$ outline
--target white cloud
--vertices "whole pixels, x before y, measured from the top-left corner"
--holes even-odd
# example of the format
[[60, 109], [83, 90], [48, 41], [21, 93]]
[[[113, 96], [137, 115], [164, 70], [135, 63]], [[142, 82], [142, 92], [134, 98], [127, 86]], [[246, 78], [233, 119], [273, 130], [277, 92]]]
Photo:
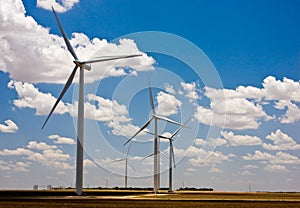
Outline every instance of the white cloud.
[[56, 146], [45, 144], [47, 143], [41, 142], [32, 141], [28, 143], [27, 148], [31, 148], [30, 149], [22, 148], [12, 149], [14, 150], [5, 149], [0, 151], [0, 155], [3, 156], [26, 156], [25, 159], [31, 161], [33, 161], [39, 163], [44, 166], [48, 167], [52, 169], [62, 170], [66, 170], [73, 169], [73, 167], [66, 161], [70, 161], [71, 158], [69, 154], [64, 153], [60, 148], [59, 150]]
[[14, 133], [19, 129], [17, 125], [11, 120], [5, 120], [4, 123], [6, 124], [0, 124], [0, 132], [5, 132]]
[[198, 106], [194, 115], [197, 120], [202, 123], [209, 125], [214, 125], [226, 128], [233, 129], [257, 129], [261, 123], [262, 119], [267, 121], [273, 118], [266, 114], [261, 105], [253, 101], [246, 99], [242, 93], [233, 90], [223, 89], [217, 89], [205, 87], [205, 95], [211, 99], [210, 108], [205, 108], [201, 106]]
[[220, 169], [214, 166], [210, 168], [208, 172], [211, 173], [220, 173], [224, 172]]
[[276, 79], [276, 78], [272, 76], [268, 76], [268, 77], [264, 79], [263, 84], [264, 95], [266, 100], [287, 100], [300, 101], [300, 83], [287, 78], [283, 78], [283, 81], [277, 80]]
[[252, 102], [246, 99], [242, 98], [233, 98], [235, 99], [215, 100], [211, 100], [210, 108], [205, 108], [201, 106], [197, 106], [194, 116], [198, 121], [207, 125], [213, 125], [222, 127], [230, 129], [257, 129], [261, 123], [261, 120], [269, 120], [272, 118], [266, 114], [263, 109], [261, 105]]
[[255, 175], [255, 174], [248, 170], [241, 170], [243, 171], [239, 171], [238, 174], [243, 175]]
[[256, 150], [254, 154], [252, 155], [249, 153], [248, 153], [244, 156], [242, 156], [243, 159], [247, 161], [258, 161], [267, 162], [271, 164], [292, 164], [290, 165], [300, 164], [300, 160], [297, 156], [291, 155], [287, 153], [280, 151], [278, 152], [274, 155]]
[[[137, 132], [137, 131], [141, 128], [130, 123], [126, 123], [112, 122], [107, 123], [108, 127], [112, 128], [112, 133], [115, 135], [119, 136], [123, 136], [129, 138]], [[142, 132], [138, 135], [142, 135], [144, 133]]]
[[27, 146], [28, 149], [44, 150], [53, 149], [57, 149], [57, 146], [53, 145], [49, 145], [43, 142], [31, 141], [30, 141]]
[[[1, 46], [0, 50], [0, 54], [6, 54], [0, 57], [0, 69], [5, 72], [8, 72], [12, 79], [25, 82], [38, 83], [65, 83], [71, 72], [74, 67], [72, 57], [66, 48], [62, 37], [55, 35], [49, 33], [49, 28], [45, 28], [40, 25], [30, 16], [26, 16], [26, 12], [23, 4], [21, 0], [9, 1], [1, 2], [0, 17], [0, 42]], [[155, 62], [153, 58], [148, 56], [144, 53], [140, 52], [137, 46], [133, 40], [125, 39], [120, 40], [119, 43], [109, 43], [105, 40], [100, 40], [98, 37], [91, 40], [84, 34], [80, 33], [74, 33], [70, 41], [73, 46], [76, 53], [83, 61], [93, 56], [103, 56], [131, 54], [143, 54], [143, 56], [134, 58], [121, 60], [98, 63], [93, 65], [93, 70], [85, 73], [85, 82], [90, 83], [103, 78], [113, 76], [118, 76], [132, 73], [132, 70], [140, 71], [153, 70], [152, 64]], [[62, 4], [70, 6], [72, 1], [67, 0]]]
[[0, 151], [0, 155], [3, 156], [10, 156], [14, 155], [18, 156], [23, 155], [27, 155], [27, 156], [32, 154], [33, 152], [30, 150], [23, 148], [18, 148], [14, 150], [4, 149]]
[[219, 138], [215, 138], [217, 139], [210, 138], [206, 140], [198, 138], [196, 139], [195, 140], [195, 145], [198, 146], [202, 146], [206, 145], [214, 147], [226, 145], [224, 144], [227, 144], [227, 141], [225, 139]]
[[264, 169], [267, 171], [272, 172], [285, 172], [289, 170], [285, 167], [286, 166], [276, 164], [267, 164]]
[[188, 163], [195, 167], [198, 167], [206, 165], [213, 165], [221, 163], [225, 161], [230, 161], [231, 157], [232, 158], [236, 156], [234, 154], [230, 154], [226, 155], [221, 152], [217, 151], [205, 151], [204, 149], [195, 147], [196, 146], [190, 146], [189, 148], [185, 149], [174, 148], [174, 152], [176, 157], [188, 157]]
[[199, 98], [199, 97], [196, 90], [196, 83], [194, 82], [188, 83], [180, 82], [180, 84], [184, 92], [183, 92], [188, 99], [190, 99], [190, 103], [191, 102]]
[[[88, 101], [85, 104], [85, 118], [93, 120], [101, 121], [106, 123], [108, 127], [112, 128], [112, 133], [116, 135], [120, 135], [128, 137], [133, 135], [139, 128], [129, 123], [131, 120], [128, 115], [128, 111], [125, 105], [119, 104], [117, 101], [103, 98], [99, 96], [92, 94], [88, 94], [87, 97]], [[44, 93], [38, 90], [33, 84], [16, 81], [11, 81], [8, 83], [8, 87], [15, 90], [18, 95], [18, 99], [14, 100], [14, 105], [19, 108], [29, 108], [34, 109], [36, 115], [48, 115], [54, 104], [57, 98], [49, 93]], [[63, 114], [67, 113], [73, 116], [77, 116], [77, 108], [78, 102], [74, 102], [74, 104], [64, 103], [61, 100], [58, 105], [53, 114]], [[68, 142], [69, 144], [74, 143], [69, 138], [61, 137], [60, 140], [57, 136], [55, 143], [64, 143]], [[171, 113], [173, 109], [169, 109], [167, 113]]]
[[77, 143], [73, 140], [75, 139], [60, 136], [58, 135], [49, 135], [48, 138], [53, 140], [55, 144], [74, 144]]
[[285, 100], [300, 101], [300, 81], [294, 81], [285, 77], [282, 81], [278, 80], [273, 76], [269, 76], [264, 79], [262, 84], [263, 88], [259, 88], [251, 86], [237, 86], [236, 90], [228, 89], [221, 89], [207, 88], [206, 94], [209, 98], [214, 99], [222, 99], [227, 98], [225, 99], [243, 98], [259, 100], [263, 99], [268, 100]]
[[266, 136], [266, 139], [270, 140], [274, 143], [273, 144], [265, 143], [261, 146], [264, 146], [262, 147], [268, 150], [296, 150], [300, 149], [300, 144], [297, 144], [297, 143], [293, 138], [288, 135], [284, 133], [279, 129], [275, 130], [277, 131], [271, 133], [271, 134]]
[[284, 100], [280, 100], [276, 102], [274, 106], [277, 109], [283, 110], [287, 109], [286, 110], [285, 114], [281, 117], [278, 119], [282, 122], [280, 123], [287, 123], [285, 124], [293, 123], [300, 120], [300, 110], [298, 106], [294, 103], [292, 101]]
[[[104, 122], [109, 122], [113, 121], [118, 122], [129, 122], [130, 120], [128, 117], [128, 111], [125, 105], [120, 104], [116, 101], [115, 100], [105, 99], [101, 97], [97, 96], [93, 94], [88, 94], [87, 97], [89, 101], [89, 103], [85, 103], [85, 114], [86, 118], [87, 118]], [[92, 104], [93, 100], [94, 101], [96, 102]]]
[[250, 165], [245, 165], [245, 166], [241, 168], [244, 170], [252, 169], [256, 169], [259, 167], [257, 165], [253, 165], [249, 164]]
[[158, 93], [156, 98], [157, 98], [158, 105], [157, 108], [156, 113], [163, 116], [169, 116], [175, 114], [180, 110], [182, 103], [182, 102], [175, 98], [175, 96], [161, 91], [161, 92]]
[[61, 3], [59, 3], [55, 0], [37, 0], [37, 7], [39, 7], [47, 10], [51, 10], [52, 5], [53, 6], [57, 12], [65, 12], [71, 9], [75, 4], [79, 3], [79, 0], [62, 0]]
[[261, 125], [262, 121], [269, 121], [275, 117], [267, 115], [263, 108], [263, 105], [271, 103], [268, 101], [276, 101], [274, 107], [281, 110], [286, 110], [285, 114], [279, 118], [282, 123], [292, 123], [300, 120], [300, 110], [296, 103], [300, 101], [300, 83], [287, 78], [283, 78], [283, 81], [277, 80], [272, 76], [268, 76], [263, 81], [262, 88], [259, 88], [251, 86], [238, 86], [235, 90], [231, 89], [216, 89], [208, 87], [205, 87], [205, 96], [211, 100], [209, 108], [201, 106], [197, 106], [194, 116], [198, 121], [207, 125], [214, 125], [230, 129], [256, 129]]
[[4, 161], [0, 161], [0, 170], [6, 171], [21, 172], [29, 172], [30, 164], [32, 163], [28, 162], [24, 162], [20, 161], [19, 162], [11, 161], [8, 162]]
[[246, 146], [261, 145], [262, 143], [261, 139], [260, 138], [256, 136], [242, 135], [236, 135], [232, 132], [222, 131], [221, 133], [223, 138], [227, 140], [230, 144], [230, 145], [235, 146]]
[[167, 83], [165, 83], [164, 88], [166, 92], [173, 95], [177, 93], [176, 92], [173, 86]]
[[97, 164], [96, 166], [95, 162], [91, 161], [93, 160], [85, 159], [83, 162], [84, 167], [97, 167]]
[[[18, 107], [19, 108], [31, 108], [36, 110], [36, 115], [48, 115], [53, 106], [57, 99], [49, 93], [44, 93], [39, 91], [33, 84], [20, 82], [21, 81], [15, 81], [11, 80], [8, 84], [9, 89], [14, 89], [17, 93], [19, 98], [13, 101], [14, 105]], [[56, 108], [54, 113], [59, 114], [63, 114], [68, 112], [70, 107], [70, 105], [66, 105], [62, 102], [59, 102], [58, 106]]]

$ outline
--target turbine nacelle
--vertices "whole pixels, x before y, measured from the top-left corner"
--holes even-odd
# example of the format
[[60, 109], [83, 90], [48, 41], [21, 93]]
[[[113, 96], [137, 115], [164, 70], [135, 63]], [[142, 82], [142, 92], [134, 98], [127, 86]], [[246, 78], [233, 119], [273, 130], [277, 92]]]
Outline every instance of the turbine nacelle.
[[76, 65], [76, 66], [87, 70], [90, 71], [91, 70], [91, 66], [86, 64], [84, 63], [86, 62], [77, 61], [79, 60], [75, 60], [73, 61]]

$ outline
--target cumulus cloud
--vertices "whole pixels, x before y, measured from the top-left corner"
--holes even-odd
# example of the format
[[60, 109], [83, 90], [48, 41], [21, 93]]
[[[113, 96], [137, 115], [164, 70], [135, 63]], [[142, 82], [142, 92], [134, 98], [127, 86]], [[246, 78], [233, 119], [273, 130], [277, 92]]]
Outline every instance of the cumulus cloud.
[[284, 133], [279, 129], [275, 130], [277, 131], [271, 133], [271, 134], [266, 136], [266, 140], [267, 139], [272, 141], [271, 145], [270, 143], [265, 143], [261, 146], [264, 146], [262, 147], [268, 150], [296, 150], [300, 149], [300, 144], [297, 144], [297, 143], [293, 138], [288, 135]]
[[167, 93], [175, 95], [173, 94], [176, 94], [176, 92], [173, 86], [167, 83], [165, 83], [164, 88]]
[[208, 172], [211, 173], [220, 173], [224, 172], [220, 169], [214, 166], [210, 168]]
[[292, 164], [292, 165], [296, 164], [300, 164], [300, 159], [296, 156], [280, 151], [278, 152], [274, 155], [264, 152], [262, 152], [258, 150], [257, 149], [253, 155], [252, 155], [249, 153], [248, 153], [244, 156], [242, 156], [243, 160], [250, 161], [258, 161], [267, 162], [270, 164]]
[[224, 99], [243, 98], [259, 100], [263, 99], [268, 100], [285, 100], [300, 101], [300, 85], [299, 81], [294, 81], [291, 79], [284, 77], [282, 81], [277, 79], [273, 76], [268, 76], [263, 80], [262, 84], [262, 88], [259, 88], [251, 86], [238, 86], [235, 90], [231, 89], [222, 89], [206, 88], [208, 89], [206, 93], [207, 96], [212, 99]]
[[[21, 108], [28, 108], [35, 109], [35, 114], [38, 115], [48, 115], [53, 106], [57, 99], [52, 95], [49, 93], [44, 93], [38, 90], [33, 84], [20, 82], [21, 81], [15, 81], [11, 80], [8, 84], [9, 89], [13, 89], [17, 92], [18, 96], [18, 99], [14, 100], [13, 102], [16, 107]], [[70, 104], [66, 104], [66, 106], [63, 102], [59, 102], [58, 106], [56, 108], [54, 113], [59, 114], [63, 114], [69, 112], [70, 108]]]
[[283, 165], [273, 164], [272, 164], [267, 164], [264, 169], [267, 171], [272, 172], [285, 172], [289, 170]]
[[84, 167], [90, 167], [91, 168], [96, 167], [98, 166], [94, 163], [96, 162], [92, 162], [94, 161], [88, 159], [84, 159], [83, 164]]
[[300, 110], [298, 106], [294, 103], [292, 101], [286, 100], [280, 100], [276, 102], [274, 106], [276, 109], [285, 110], [286, 110], [285, 114], [283, 116], [279, 117], [279, 119], [281, 122], [282, 123], [287, 123], [285, 124], [292, 123], [293, 123], [300, 120]]
[[8, 171], [19, 172], [29, 172], [30, 164], [31, 164], [30, 162], [26, 162], [18, 161], [19, 162], [11, 161], [7, 162], [5, 161], [1, 161], [0, 159], [0, 170]]
[[27, 165], [31, 162], [36, 162], [42, 165], [52, 169], [62, 170], [66, 170], [73, 169], [73, 167], [68, 163], [71, 159], [70, 155], [65, 153], [60, 149], [59, 149], [54, 145], [50, 145], [43, 142], [32, 141], [28, 143], [27, 148], [19, 148], [10, 150], [8, 149], [4, 149], [0, 151], [0, 155], [3, 156], [26, 156], [24, 157], [27, 161]]
[[195, 167], [198, 167], [206, 165], [210, 166], [214, 166], [215, 164], [219, 164], [225, 161], [230, 161], [232, 157], [237, 157], [233, 154], [230, 154], [226, 155], [221, 152], [217, 151], [207, 151], [201, 148], [198, 148], [194, 146], [190, 146], [189, 148], [185, 149], [174, 148], [174, 152], [176, 157], [183, 157], [185, 156], [189, 158], [188, 163]]
[[229, 142], [231, 146], [246, 146], [261, 145], [262, 143], [261, 139], [260, 138], [256, 136], [244, 135], [235, 135], [231, 130], [230, 132], [226, 131], [222, 131], [221, 133], [223, 138]]
[[195, 141], [195, 145], [198, 146], [202, 146], [206, 145], [214, 147], [221, 146], [222, 146], [228, 143], [225, 139], [219, 138], [215, 138], [217, 139], [210, 138], [206, 140], [200, 138], [196, 138]]
[[250, 165], [246, 165], [241, 168], [244, 170], [252, 169], [256, 169], [259, 167], [256, 165], [248, 164]]
[[[198, 121], [207, 125], [214, 125], [230, 129], [256, 129], [261, 125], [262, 121], [268, 121], [274, 119], [274, 116], [267, 115], [262, 105], [268, 104], [272, 101], [275, 101], [274, 108], [285, 111], [283, 115], [279, 119], [281, 123], [292, 123], [300, 120], [298, 103], [300, 100], [300, 82], [285, 78], [281, 81], [272, 76], [267, 76], [262, 83], [262, 88], [259, 88], [251, 86], [239, 86], [235, 89], [218, 89], [207, 87], [204, 88], [205, 92], [204, 95], [211, 100], [209, 107], [197, 106], [194, 116]], [[186, 88], [189, 89], [193, 87], [191, 86]]]
[[10, 120], [5, 120], [4, 123], [6, 124], [0, 124], [0, 132], [1, 132], [16, 133], [14, 132], [18, 131], [19, 128], [18, 127], [13, 121], [9, 119]]
[[190, 98], [190, 102], [191, 102], [199, 98], [199, 97], [196, 90], [196, 83], [194, 82], [189, 83], [181, 82], [180, 83], [181, 87], [183, 90], [182, 94], [183, 93], [189, 100]]
[[182, 103], [180, 100], [176, 99], [176, 97], [175, 96], [161, 91], [161, 92], [158, 93], [156, 98], [157, 98], [158, 105], [157, 108], [156, 113], [163, 116], [168, 116], [176, 114], [180, 110]]
[[[128, 111], [125, 105], [119, 104], [117, 101], [103, 98], [99, 96], [92, 94], [87, 94], [87, 102], [85, 102], [85, 118], [100, 121], [105, 123], [108, 127], [112, 128], [112, 133], [116, 135], [127, 136], [125, 137], [132, 136], [140, 127], [135, 126], [130, 123], [131, 120], [128, 115]], [[19, 108], [29, 108], [34, 109], [36, 115], [48, 115], [55, 102], [57, 98], [55, 98], [52, 94], [39, 91], [33, 84], [20, 82], [21, 81], [11, 81], [8, 83], [8, 87], [16, 91], [18, 95], [18, 99], [13, 100], [14, 105]], [[72, 116], [77, 116], [77, 110], [78, 102], [74, 102], [74, 104], [66, 103], [60, 101], [57, 107], [53, 113], [56, 114], [64, 114], [66, 113]], [[51, 137], [55, 143], [65, 143], [72, 144], [73, 142], [69, 138], [59, 137], [56, 135]], [[166, 110], [167, 113], [171, 113], [175, 111], [171, 108]]]
[[261, 105], [255, 103], [243, 98], [233, 98], [235, 99], [215, 100], [211, 100], [210, 108], [206, 108], [202, 106], [197, 106], [194, 116], [198, 121], [207, 125], [213, 125], [222, 127], [230, 129], [257, 129], [261, 123], [262, 120], [269, 120], [272, 118], [266, 114]]
[[[66, 48], [62, 37], [55, 35], [49, 33], [49, 28], [45, 28], [38, 24], [32, 17], [27, 15], [23, 4], [21, 0], [9, 1], [2, 2], [0, 10], [0, 42], [1, 46], [0, 51], [0, 69], [5, 72], [8, 72], [12, 79], [25, 82], [38, 83], [65, 83], [71, 72], [74, 67], [72, 57]], [[89, 59], [93, 56], [105, 56], [131, 54], [142, 54], [142, 56], [134, 58], [121, 60], [98, 63], [93, 65], [93, 70], [85, 73], [85, 81], [90, 83], [103, 78], [113, 76], [118, 76], [132, 73], [132, 70], [138, 71], [153, 70], [152, 64], [155, 62], [153, 58], [148, 56], [140, 51], [133, 40], [123, 39], [116, 43], [110, 43], [106, 40], [101, 40], [98, 38], [89, 39], [85, 34], [79, 33], [73, 33], [70, 41], [79, 57], [83, 60]], [[71, 6], [73, 1], [62, 1], [64, 6]], [[40, 6], [44, 2], [46, 1], [39, 1]]]
[[44, 150], [53, 149], [57, 149], [57, 146], [53, 145], [49, 145], [44, 142], [30, 141], [27, 146], [28, 149]]
[[75, 144], [75, 143], [74, 139], [60, 136], [58, 135], [49, 135], [48, 138], [54, 140], [52, 141], [56, 144]]
[[[95, 120], [106, 122], [116, 121], [117, 122], [129, 122], [130, 120], [128, 117], [128, 111], [125, 105], [119, 104], [117, 101], [103, 98], [95, 95], [93, 94], [88, 94], [87, 97], [90, 103], [84, 107], [88, 108], [85, 110], [86, 116], [86, 117], [90, 119]], [[95, 100], [95, 105], [90, 102], [94, 102]]]
[[17, 155], [15, 156], [25, 155], [27, 156], [33, 154], [33, 151], [23, 148], [18, 148], [13, 150], [5, 149], [1, 150], [0, 153], [1, 156], [10, 156]]
[[248, 170], [242, 170], [238, 172], [238, 174], [243, 175], [255, 175], [255, 174]]
[[264, 95], [266, 100], [290, 100], [299, 102], [300, 100], [300, 82], [298, 81], [294, 81], [291, 79], [284, 77], [283, 80], [284, 81], [276, 80], [276, 78], [272, 76], [269, 76], [263, 80], [263, 87]]
[[37, 7], [39, 7], [47, 10], [51, 10], [52, 5], [53, 6], [57, 12], [65, 12], [71, 9], [75, 4], [79, 3], [79, 0], [65, 0], [59, 1], [62, 3], [59, 3], [55, 0], [37, 0]]

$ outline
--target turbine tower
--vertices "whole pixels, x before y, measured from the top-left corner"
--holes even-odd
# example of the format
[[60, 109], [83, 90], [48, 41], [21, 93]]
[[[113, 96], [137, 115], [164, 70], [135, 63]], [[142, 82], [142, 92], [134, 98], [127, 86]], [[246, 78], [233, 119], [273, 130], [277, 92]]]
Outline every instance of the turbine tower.
[[183, 126], [183, 125], [177, 122], [162, 116], [156, 115], [155, 110], [153, 99], [151, 86], [150, 82], [150, 78], [148, 81], [149, 96], [150, 98], [150, 103], [152, 110], [152, 114], [150, 119], [134, 134], [131, 138], [127, 140], [124, 144], [125, 145], [129, 142], [142, 131], [150, 124], [153, 119], [154, 121], [154, 168], [153, 183], [154, 181], [153, 189], [155, 194], [157, 193], [160, 185], [160, 167], [159, 150], [159, 146], [158, 127], [158, 120], [163, 120], [176, 125]]
[[52, 8], [54, 14], [61, 33], [66, 44], [67, 48], [73, 57], [75, 66], [59, 96], [49, 114], [42, 127], [43, 130], [47, 122], [62, 98], [72, 83], [78, 68], [80, 69], [79, 80], [79, 96], [78, 111], [77, 134], [77, 142], [76, 175], [76, 191], [77, 195], [82, 195], [83, 173], [83, 160], [84, 152], [83, 154], [84, 136], [84, 70], [91, 70], [91, 66], [86, 65], [98, 62], [102, 62], [120, 59], [130, 58], [134, 57], [141, 56], [141, 54], [131, 55], [118, 56], [106, 57], [98, 57], [94, 59], [84, 61], [80, 61], [77, 56], [67, 37], [67, 36], [61, 24], [53, 7]]

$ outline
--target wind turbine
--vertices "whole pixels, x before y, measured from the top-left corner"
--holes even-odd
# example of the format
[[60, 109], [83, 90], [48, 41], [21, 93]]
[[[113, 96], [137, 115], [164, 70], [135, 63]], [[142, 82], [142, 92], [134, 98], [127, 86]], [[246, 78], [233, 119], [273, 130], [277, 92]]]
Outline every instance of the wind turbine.
[[127, 151], [126, 156], [127, 157], [116, 160], [112, 161], [115, 162], [124, 161], [125, 159], [125, 189], [127, 189], [128, 185], [127, 187], [128, 183], [128, 165], [135, 171], [134, 167], [128, 162], [128, 156], [130, 149], [132, 143], [130, 143], [130, 144]]
[[82, 195], [83, 169], [83, 162], [84, 128], [84, 69], [91, 70], [91, 66], [86, 65], [98, 62], [102, 62], [120, 59], [130, 58], [134, 57], [141, 56], [141, 54], [131, 55], [118, 56], [102, 57], [98, 57], [94, 59], [84, 61], [80, 61], [77, 56], [67, 37], [65, 32], [61, 24], [53, 7], [52, 8], [54, 14], [61, 33], [66, 44], [67, 48], [73, 57], [75, 66], [59, 96], [49, 114], [42, 127], [43, 130], [47, 122], [62, 98], [72, 83], [78, 68], [80, 69], [79, 80], [79, 98], [78, 111], [77, 134], [77, 148], [76, 171], [76, 191], [77, 195]]
[[[174, 163], [174, 167], [176, 168], [175, 158], [174, 154], [173, 143], [174, 139], [173, 141], [174, 136], [176, 136], [183, 127], [183, 126], [180, 126], [170, 137], [162, 136], [164, 135], [159, 135], [159, 138], [164, 139], [170, 140], [169, 141], [169, 145], [170, 149], [169, 152], [169, 191], [167, 192], [171, 193], [173, 192], [172, 187], [172, 163]], [[184, 125], [191, 119], [189, 119], [183, 124]], [[154, 133], [148, 132], [146, 132], [152, 134]]]
[[153, 99], [151, 86], [150, 82], [150, 78], [148, 81], [148, 84], [149, 94], [151, 109], [152, 107], [152, 115], [150, 119], [134, 134], [131, 138], [127, 140], [124, 144], [125, 145], [129, 142], [142, 131], [150, 124], [153, 119], [154, 121], [154, 181], [154, 185], [153, 189], [155, 194], [156, 194], [159, 188], [160, 180], [160, 161], [158, 153], [159, 152], [158, 125], [158, 120], [163, 120], [180, 126], [184, 126], [183, 125], [177, 122], [162, 116], [156, 115], [155, 110]]

